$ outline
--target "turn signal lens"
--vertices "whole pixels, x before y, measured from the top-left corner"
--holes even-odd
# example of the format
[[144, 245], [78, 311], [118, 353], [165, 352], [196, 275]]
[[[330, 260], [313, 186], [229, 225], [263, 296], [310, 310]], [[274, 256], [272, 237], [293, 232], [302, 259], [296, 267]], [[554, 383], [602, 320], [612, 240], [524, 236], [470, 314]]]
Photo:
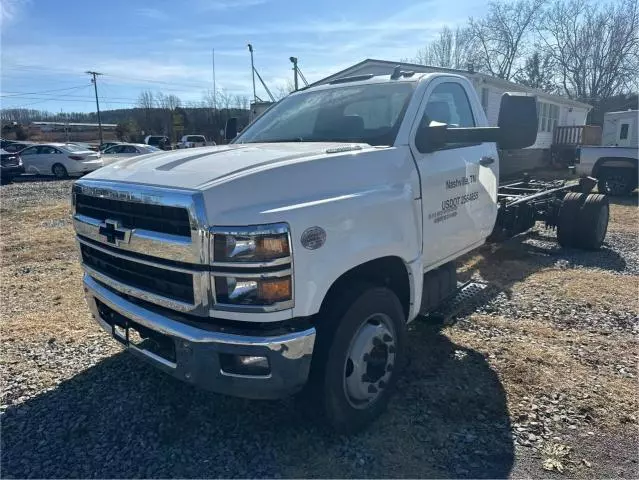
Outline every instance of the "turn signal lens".
[[278, 278], [260, 281], [258, 284], [258, 297], [266, 303], [273, 303], [288, 300], [292, 297], [291, 284], [291, 277], [284, 277], [282, 278]]
[[267, 306], [282, 302], [288, 301], [292, 299], [292, 283], [291, 276], [277, 278], [251, 279], [216, 276], [214, 280], [217, 302], [223, 304], [240, 305]]
[[260, 257], [265, 258], [277, 258], [289, 255], [288, 235], [282, 235], [277, 237], [266, 237], [258, 238], [256, 254]]

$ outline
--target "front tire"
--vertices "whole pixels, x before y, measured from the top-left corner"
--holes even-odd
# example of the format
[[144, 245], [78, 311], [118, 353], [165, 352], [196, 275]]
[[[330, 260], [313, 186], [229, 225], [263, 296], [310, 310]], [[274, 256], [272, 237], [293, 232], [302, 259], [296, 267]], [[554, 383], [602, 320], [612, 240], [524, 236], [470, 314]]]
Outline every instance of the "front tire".
[[57, 163], [52, 166], [52, 172], [55, 177], [59, 179], [64, 179], [68, 177], [68, 173], [66, 169], [62, 164]]
[[318, 320], [317, 355], [311, 372], [315, 399], [319, 400], [327, 421], [339, 433], [353, 433], [363, 429], [380, 415], [386, 408], [404, 361], [406, 346], [406, 320], [400, 301], [393, 291], [387, 288], [361, 284], [336, 301]]

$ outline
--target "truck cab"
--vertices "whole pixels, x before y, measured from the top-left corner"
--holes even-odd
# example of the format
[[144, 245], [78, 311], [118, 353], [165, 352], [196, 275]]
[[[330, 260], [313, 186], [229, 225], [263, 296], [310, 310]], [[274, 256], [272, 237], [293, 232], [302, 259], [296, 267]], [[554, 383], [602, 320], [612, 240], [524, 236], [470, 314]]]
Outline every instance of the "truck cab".
[[450, 74], [417, 74], [397, 70], [391, 75], [347, 78], [291, 94], [263, 114], [229, 145], [145, 155], [109, 165], [77, 181], [73, 188], [74, 222], [84, 270], [84, 287], [88, 304], [98, 324], [134, 354], [181, 380], [221, 393], [252, 398], [278, 398], [304, 390], [335, 429], [349, 433], [362, 428], [383, 411], [405, 360], [407, 324], [448, 297], [457, 288], [452, 260], [484, 243], [494, 230], [499, 211], [497, 143], [503, 148], [519, 148], [534, 143], [537, 123], [534, 98], [516, 94], [503, 97], [500, 127], [489, 127], [473, 86], [463, 77]]

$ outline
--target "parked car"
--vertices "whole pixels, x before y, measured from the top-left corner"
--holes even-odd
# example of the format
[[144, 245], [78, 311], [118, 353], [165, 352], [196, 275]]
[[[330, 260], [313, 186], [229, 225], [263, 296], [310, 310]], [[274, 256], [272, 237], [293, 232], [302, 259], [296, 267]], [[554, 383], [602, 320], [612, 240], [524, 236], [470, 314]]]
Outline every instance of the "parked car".
[[78, 146], [70, 143], [50, 143], [30, 146], [20, 152], [26, 173], [45, 175], [53, 175], [59, 178], [65, 178], [69, 176], [78, 176], [95, 170], [103, 166], [103, 163], [99, 153]]
[[34, 142], [11, 142], [6, 145], [3, 149], [5, 152], [10, 153], [15, 153], [19, 152], [25, 148], [30, 147], [28, 146], [34, 145]]
[[391, 76], [360, 75], [292, 93], [259, 117], [236, 138], [232, 127], [225, 131], [235, 141], [223, 148], [205, 149], [198, 155], [153, 154], [123, 170], [112, 164], [77, 181], [73, 188], [74, 223], [84, 268], [83, 289], [95, 322], [137, 356], [185, 382], [222, 393], [251, 398], [277, 398], [297, 392], [309, 383], [305, 402], [314, 404], [313, 413], [341, 432], [359, 431], [379, 415], [388, 402], [408, 354], [407, 323], [452, 304], [446, 300], [459, 293], [454, 260], [484, 244], [490, 238], [508, 238], [532, 228], [537, 220], [556, 227], [561, 246], [597, 250], [604, 242], [609, 215], [608, 197], [589, 193], [595, 181], [545, 182], [530, 179], [499, 187], [499, 149], [522, 149], [535, 143], [538, 128], [536, 98], [519, 93], [503, 94], [497, 127], [490, 128], [475, 88], [467, 78], [447, 73], [417, 74], [396, 69]]
[[0, 149], [5, 149], [5, 147], [13, 143], [16, 143], [16, 141], [4, 139], [0, 139]]
[[90, 151], [99, 151], [99, 147], [95, 144], [91, 144], [83, 142], [69, 142], [69, 144], [73, 144]]
[[172, 149], [169, 138], [165, 136], [160, 136], [150, 135], [145, 138], [144, 143], [164, 150], [170, 150]]
[[206, 137], [202, 135], [184, 135], [181, 139], [177, 144], [177, 149], [191, 148], [207, 146], [214, 146], [217, 144], [213, 141], [207, 143]]
[[106, 150], [108, 148], [113, 146], [122, 144], [127, 142], [115, 141], [108, 141], [110, 142], [105, 142], [100, 145], [99, 150], [102, 151]]
[[24, 166], [20, 155], [15, 152], [8, 152], [3, 149], [0, 149], [0, 183], [9, 183], [14, 177], [24, 173]]
[[159, 152], [163, 150], [153, 146], [142, 144], [124, 143], [126, 144], [115, 145], [110, 147], [103, 151], [101, 157], [105, 166], [116, 161], [127, 158], [140, 155]]

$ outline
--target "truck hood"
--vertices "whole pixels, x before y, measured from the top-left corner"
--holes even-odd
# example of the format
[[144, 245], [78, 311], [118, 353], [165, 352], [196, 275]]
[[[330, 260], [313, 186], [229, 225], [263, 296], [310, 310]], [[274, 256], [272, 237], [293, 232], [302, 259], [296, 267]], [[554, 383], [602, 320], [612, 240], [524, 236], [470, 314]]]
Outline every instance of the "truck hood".
[[323, 143], [297, 143], [288, 143], [241, 144], [200, 148], [150, 154], [124, 159], [99, 169], [84, 177], [90, 179], [105, 180], [200, 190], [204, 189], [213, 182], [219, 182], [258, 170], [272, 168], [283, 163], [304, 161], [319, 156], [329, 154], [363, 150], [373, 148], [367, 144]]

